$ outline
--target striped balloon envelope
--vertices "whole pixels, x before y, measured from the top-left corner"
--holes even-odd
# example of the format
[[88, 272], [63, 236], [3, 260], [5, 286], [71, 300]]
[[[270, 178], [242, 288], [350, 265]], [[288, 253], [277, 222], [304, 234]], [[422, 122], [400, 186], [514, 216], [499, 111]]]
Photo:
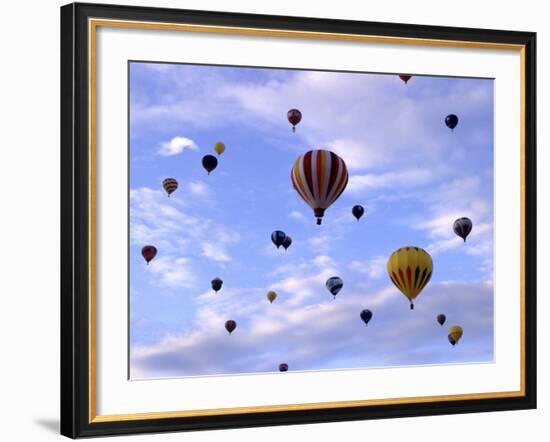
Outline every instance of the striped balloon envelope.
[[163, 180], [162, 185], [165, 191], [166, 191], [169, 197], [178, 187], [178, 183], [176, 179], [172, 178], [167, 178]]
[[317, 224], [321, 224], [321, 220], [324, 215], [325, 210], [340, 196], [346, 187], [349, 179], [346, 165], [343, 159], [331, 151], [325, 150], [311, 150], [302, 155], [296, 160], [291, 172], [291, 178], [294, 188], [304, 201], [313, 209], [315, 217], [317, 217]]
[[387, 271], [390, 278], [394, 284], [407, 298], [410, 302], [410, 309], [414, 308], [413, 301], [421, 292], [428, 283], [432, 276], [433, 266], [432, 258], [426, 251], [419, 247], [411, 246], [406, 246], [394, 251], [388, 260], [387, 267]]

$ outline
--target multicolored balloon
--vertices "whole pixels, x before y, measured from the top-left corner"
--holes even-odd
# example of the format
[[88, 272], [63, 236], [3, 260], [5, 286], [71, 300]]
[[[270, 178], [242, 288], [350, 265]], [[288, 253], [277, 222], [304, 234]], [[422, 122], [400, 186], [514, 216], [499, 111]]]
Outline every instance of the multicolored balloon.
[[371, 311], [367, 309], [365, 309], [361, 311], [360, 316], [361, 320], [366, 324], [367, 326], [372, 317], [373, 316]]
[[287, 234], [283, 242], [282, 241], [282, 245], [286, 251], [289, 248], [292, 243], [292, 238], [289, 236]]
[[231, 336], [231, 333], [236, 329], [237, 325], [236, 321], [232, 320], [227, 320], [225, 324], [225, 328]]
[[426, 251], [421, 248], [413, 246], [408, 246], [400, 248], [392, 253], [387, 264], [387, 271], [390, 278], [394, 284], [407, 298], [410, 302], [410, 309], [414, 309], [413, 301], [421, 292], [431, 278], [433, 269], [433, 265], [431, 257]]
[[399, 77], [406, 85], [407, 83], [408, 82], [412, 76], [410, 75], [399, 75]]
[[276, 292], [273, 291], [269, 291], [266, 296], [270, 303], [274, 303], [273, 302], [277, 297], [277, 296]]
[[450, 128], [453, 132], [454, 129], [457, 125], [459, 120], [457, 116], [454, 114], [448, 114], [450, 115], [446, 116], [445, 121], [446, 126]]
[[272, 242], [276, 245], [277, 249], [283, 244], [286, 237], [286, 236], [285, 232], [278, 230], [272, 232], [271, 237]]
[[202, 160], [202, 164], [204, 168], [208, 173], [208, 175], [217, 167], [218, 163], [218, 162], [217, 158], [212, 155], [205, 155]]
[[471, 220], [465, 216], [454, 221], [453, 228], [454, 233], [463, 239], [465, 243], [467, 237], [470, 233], [472, 229], [473, 225]]
[[349, 179], [346, 165], [343, 159], [331, 151], [325, 150], [311, 150], [300, 156], [295, 162], [291, 172], [291, 178], [293, 186], [296, 191], [305, 202], [312, 208], [318, 224], [320, 224], [325, 211], [342, 193], [345, 189]]
[[444, 314], [441, 314], [437, 315], [437, 322], [442, 326], [443, 326], [446, 320], [446, 316]]
[[219, 155], [221, 155], [225, 150], [225, 144], [222, 142], [217, 142], [216, 144], [215, 142], [214, 148], [215, 152]]
[[340, 277], [334, 276], [335, 277], [330, 277], [326, 282], [326, 286], [333, 296], [334, 300], [336, 296], [343, 287], [343, 281]]
[[213, 290], [217, 293], [222, 288], [223, 282], [224, 281], [217, 277], [211, 281], [212, 290]]
[[360, 205], [355, 205], [352, 209], [352, 213], [355, 218], [359, 221], [359, 220], [363, 215], [365, 211], [364, 207]]
[[164, 189], [168, 195], [168, 198], [178, 187], [178, 183], [176, 179], [172, 178], [165, 178], [162, 183], [162, 185]]
[[287, 113], [287, 118], [288, 120], [292, 126], [292, 131], [295, 132], [295, 128], [297, 124], [299, 124], [302, 118], [302, 113], [297, 109], [290, 109]]
[[463, 329], [459, 326], [454, 325], [456, 326], [452, 326], [449, 330], [448, 339], [452, 346], [454, 347], [458, 342], [461, 338], [463, 334]]
[[141, 253], [147, 264], [148, 265], [150, 261], [154, 259], [157, 254], [157, 250], [155, 246], [149, 245], [147, 245], [142, 248]]

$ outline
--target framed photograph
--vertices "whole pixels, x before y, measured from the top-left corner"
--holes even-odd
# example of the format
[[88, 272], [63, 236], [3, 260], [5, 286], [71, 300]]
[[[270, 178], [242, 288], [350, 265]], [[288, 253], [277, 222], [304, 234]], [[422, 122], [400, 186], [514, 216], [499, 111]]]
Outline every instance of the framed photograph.
[[61, 433], [69, 437], [228, 428], [536, 408], [536, 250], [535, 33], [91, 4], [72, 4], [61, 7], [61, 270]]

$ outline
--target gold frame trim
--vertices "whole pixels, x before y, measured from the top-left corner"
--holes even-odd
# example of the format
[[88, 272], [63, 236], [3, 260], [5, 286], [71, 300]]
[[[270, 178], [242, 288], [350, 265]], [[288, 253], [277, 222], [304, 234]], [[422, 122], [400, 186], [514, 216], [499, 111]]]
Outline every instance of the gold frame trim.
[[[89, 147], [89, 267], [89, 407], [88, 422], [93, 423], [224, 415], [234, 415], [250, 413], [302, 410], [315, 410], [331, 408], [358, 407], [381, 405], [410, 404], [433, 402], [523, 397], [526, 393], [525, 364], [525, 316], [526, 312], [525, 297], [525, 139], [526, 122], [525, 117], [526, 98], [525, 59], [525, 45], [515, 44], [397, 37], [338, 33], [329, 33], [272, 29], [148, 22], [89, 18], [88, 22], [89, 48]], [[224, 408], [104, 415], [97, 415], [96, 410], [96, 250], [96, 55], [96, 40], [97, 30], [99, 26], [108, 27], [243, 35], [277, 37], [286, 37], [379, 43], [490, 49], [519, 51], [520, 55], [520, 195], [521, 220], [520, 225], [520, 390], [516, 391], [477, 393], [344, 401]]]

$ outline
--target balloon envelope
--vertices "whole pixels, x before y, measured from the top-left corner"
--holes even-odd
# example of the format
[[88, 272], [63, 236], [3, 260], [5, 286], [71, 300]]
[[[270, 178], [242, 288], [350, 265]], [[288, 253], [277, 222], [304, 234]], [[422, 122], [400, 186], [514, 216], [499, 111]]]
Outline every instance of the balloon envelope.
[[284, 372], [288, 371], [288, 364], [284, 363], [280, 363], [282, 364], [279, 364], [279, 371]]
[[354, 217], [358, 220], [362, 217], [365, 211], [364, 207], [360, 205], [355, 205], [352, 209], [352, 213]]
[[459, 120], [457, 116], [453, 114], [449, 114], [445, 119], [445, 123], [452, 131], [457, 125]]
[[409, 81], [412, 76], [410, 75], [399, 75], [399, 77], [406, 85], [408, 81]]
[[439, 314], [437, 317], [437, 321], [441, 326], [444, 325], [444, 324], [446, 320], [446, 316], [443, 314]]
[[283, 231], [277, 230], [273, 232], [272, 231], [271, 238], [272, 241], [276, 246], [278, 249], [283, 244], [286, 237], [286, 235]]
[[387, 271], [390, 278], [396, 287], [409, 299], [411, 308], [414, 308], [413, 301], [421, 292], [431, 278], [433, 269], [433, 265], [431, 257], [426, 251], [421, 248], [413, 246], [407, 246], [394, 251], [388, 260], [387, 267]]
[[291, 237], [287, 235], [284, 240], [283, 239], [282, 245], [286, 251], [289, 248], [292, 243], [292, 239]]
[[290, 123], [292, 126], [293, 133], [295, 130], [295, 126], [301, 121], [302, 117], [302, 116], [301, 112], [297, 109], [290, 109], [287, 113], [287, 118]]
[[222, 142], [217, 142], [216, 144], [215, 142], [214, 148], [215, 152], [219, 155], [221, 155], [225, 150], [225, 144]]
[[157, 250], [155, 246], [149, 245], [147, 245], [143, 247], [141, 252], [144, 259], [146, 260], [147, 264], [153, 259], [154, 259], [157, 254]]
[[162, 185], [165, 191], [167, 192], [168, 196], [170, 196], [178, 187], [178, 183], [176, 179], [172, 178], [167, 178], [163, 180]]
[[372, 317], [372, 313], [370, 310], [366, 309], [365, 309], [361, 311], [360, 316], [361, 320], [367, 325], [369, 321], [370, 321]]
[[291, 179], [294, 188], [301, 198], [312, 208], [318, 224], [320, 224], [325, 211], [330, 205], [334, 203], [346, 188], [348, 181], [348, 174], [346, 165], [342, 158], [334, 153], [327, 150], [311, 150], [300, 156], [295, 162], [291, 172]]
[[211, 282], [212, 289], [217, 293], [222, 288], [223, 282], [220, 278], [214, 278]]
[[230, 334], [235, 330], [237, 325], [235, 321], [233, 320], [227, 320], [225, 324], [225, 327], [226, 329], [229, 333]]
[[456, 220], [453, 225], [453, 230], [455, 234], [462, 238], [465, 242], [467, 237], [470, 233], [472, 229], [473, 225], [471, 220], [467, 217], [463, 217]]
[[461, 338], [463, 334], [463, 331], [461, 327], [456, 325], [451, 327], [450, 327], [448, 336], [449, 340], [450, 343], [454, 346]]
[[208, 173], [209, 174], [217, 167], [218, 163], [218, 162], [217, 158], [212, 155], [205, 155], [202, 160], [202, 164], [204, 168]]
[[267, 294], [267, 298], [270, 302], [271, 304], [277, 297], [277, 296], [276, 292], [272, 291], [269, 291]]
[[326, 281], [326, 286], [328, 290], [332, 293], [333, 297], [337, 297], [336, 296], [343, 287], [343, 280], [339, 277], [335, 276], [330, 278]]

